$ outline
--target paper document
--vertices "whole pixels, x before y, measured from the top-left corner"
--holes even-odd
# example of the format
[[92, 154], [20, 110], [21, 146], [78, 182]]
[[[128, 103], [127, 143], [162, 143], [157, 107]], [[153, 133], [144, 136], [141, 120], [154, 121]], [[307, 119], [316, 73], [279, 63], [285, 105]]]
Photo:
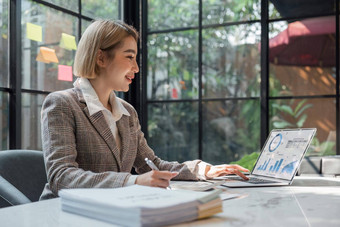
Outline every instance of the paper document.
[[223, 181], [215, 181], [217, 182], [209, 181], [170, 181], [170, 185], [173, 190], [183, 189], [183, 190], [202, 191], [206, 191], [214, 188], [215, 187], [220, 185], [223, 184]]
[[161, 226], [180, 223], [210, 216], [222, 211], [222, 201], [219, 196], [222, 190], [215, 190], [207, 192], [197, 192], [181, 190], [167, 190], [159, 188], [134, 185], [132, 186], [113, 189], [65, 189], [60, 191], [61, 203], [62, 210], [121, 225], [126, 226]]
[[225, 193], [221, 193], [220, 196], [220, 197], [222, 201], [232, 199], [238, 198], [242, 198], [246, 195], [233, 193], [229, 193], [223, 192]]

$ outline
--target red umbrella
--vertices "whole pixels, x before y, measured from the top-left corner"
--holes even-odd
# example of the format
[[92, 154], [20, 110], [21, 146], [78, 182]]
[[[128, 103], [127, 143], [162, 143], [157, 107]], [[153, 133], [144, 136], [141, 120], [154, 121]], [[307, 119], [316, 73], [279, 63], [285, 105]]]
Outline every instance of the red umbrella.
[[282, 65], [305, 66], [313, 66], [330, 67], [335, 66], [335, 50], [336, 46], [335, 39], [335, 19], [334, 15], [329, 17], [322, 17], [307, 19], [290, 23], [287, 29], [278, 34], [277, 36], [269, 40], [269, 61], [275, 64]]

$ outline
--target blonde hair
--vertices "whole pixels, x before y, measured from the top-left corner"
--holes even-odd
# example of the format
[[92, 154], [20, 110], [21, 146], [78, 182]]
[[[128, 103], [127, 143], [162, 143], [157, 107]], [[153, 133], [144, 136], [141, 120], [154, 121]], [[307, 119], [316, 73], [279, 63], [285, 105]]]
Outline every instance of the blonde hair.
[[96, 20], [86, 29], [81, 38], [79, 42], [75, 57], [74, 64], [74, 75], [80, 77], [84, 77], [90, 79], [96, 78], [99, 74], [99, 68], [96, 62], [98, 50], [107, 51], [110, 58], [114, 58], [114, 50], [123, 44], [122, 42], [126, 37], [131, 36], [137, 41], [139, 36], [137, 31], [131, 26], [121, 21], [101, 20]]

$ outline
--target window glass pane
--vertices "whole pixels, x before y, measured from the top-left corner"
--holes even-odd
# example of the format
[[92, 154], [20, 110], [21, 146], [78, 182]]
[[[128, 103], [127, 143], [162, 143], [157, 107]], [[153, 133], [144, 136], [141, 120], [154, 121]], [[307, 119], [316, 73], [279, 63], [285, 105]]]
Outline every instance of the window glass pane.
[[[33, 2], [24, 0], [22, 3], [22, 75], [22, 88], [51, 91], [60, 90], [72, 87], [73, 80], [75, 79], [72, 75], [72, 68], [78, 37], [78, 19], [70, 15], [63, 13]], [[38, 62], [37, 57], [41, 57]]]
[[336, 147], [335, 145], [336, 139], [336, 118], [335, 99], [331, 98], [322, 98], [318, 99], [295, 99], [271, 100], [269, 104], [270, 110], [270, 129], [281, 128], [317, 128], [317, 132], [308, 152], [306, 155], [334, 155]]
[[0, 92], [0, 130], [1, 128], [0, 135], [0, 150], [4, 150], [9, 149], [9, 96], [7, 92]]
[[[258, 100], [235, 100], [231, 101], [215, 101], [203, 102], [203, 160], [213, 164], [229, 163], [233, 161], [238, 161], [244, 156], [260, 150], [260, 104]], [[250, 164], [248, 162], [246, 167], [252, 167], [254, 159]]]
[[196, 102], [182, 102], [180, 103], [157, 103], [148, 105], [148, 143], [158, 157], [168, 161], [177, 161], [181, 162], [198, 158], [198, 106]]
[[83, 20], [84, 19], [82, 19], [81, 23], [82, 21], [81, 28], [82, 26], [81, 30], [81, 34], [83, 34], [86, 29], [91, 23], [91, 21]]
[[53, 4], [67, 9], [75, 12], [79, 12], [79, 9], [78, 0], [70, 0], [72, 1], [68, 0], [45, 0], [43, 1], [49, 2]]
[[260, 81], [260, 59], [259, 46], [261, 29], [259, 23], [248, 25], [242, 25], [219, 28], [209, 29], [203, 30], [203, 97], [208, 98], [241, 97], [253, 97], [259, 95]]
[[0, 30], [1, 28], [0, 37], [0, 70], [0, 86], [3, 87], [7, 87], [9, 86], [8, 67], [9, 57], [8, 38], [9, 36], [8, 31], [9, 33], [8, 22], [9, 15], [8, 13], [9, 9], [8, 4], [9, 1], [6, 1], [0, 0]]
[[335, 11], [335, 0], [279, 0], [269, 0], [269, 17], [270, 19], [290, 17], [296, 17], [309, 16], [318, 15], [325, 14], [323, 15], [334, 13]]
[[120, 19], [120, 1], [118, 0], [109, 0], [111, 1], [103, 0], [82, 0], [82, 14], [89, 17], [93, 18], [110, 19]]
[[148, 30], [163, 30], [175, 28], [189, 27], [198, 26], [199, 4], [197, 0], [174, 0], [168, 1], [152, 0], [148, 0]]
[[189, 31], [169, 33], [165, 34], [156, 34], [148, 36], [148, 62], [147, 91], [147, 96], [149, 100], [172, 99], [192, 99], [198, 97], [198, 30], [189, 30]]
[[40, 116], [42, 104], [44, 99], [47, 95], [40, 95], [24, 93], [22, 95], [22, 148], [25, 149], [42, 150], [41, 133], [41, 127]]
[[203, 25], [212, 24], [221, 24], [227, 22], [239, 21], [254, 20], [260, 20], [261, 16], [261, 4], [260, 0], [241, 1], [229, 0], [211, 0], [209, 1], [202, 1], [203, 7], [202, 6], [203, 20]]
[[321, 17], [306, 19], [290, 23], [284, 27], [282, 22], [271, 24], [269, 47], [270, 75], [270, 96], [295, 95], [314, 95], [335, 94], [335, 86], [336, 82], [335, 77], [336, 72], [335, 67], [335, 52], [336, 48], [335, 27], [335, 17]]

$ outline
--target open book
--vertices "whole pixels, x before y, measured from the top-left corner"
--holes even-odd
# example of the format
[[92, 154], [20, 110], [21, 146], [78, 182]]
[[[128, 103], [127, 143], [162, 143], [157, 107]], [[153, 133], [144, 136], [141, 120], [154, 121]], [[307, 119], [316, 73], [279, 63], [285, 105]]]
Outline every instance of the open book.
[[211, 216], [222, 211], [222, 202], [219, 196], [221, 190], [216, 190], [208, 192], [179, 191], [168, 190], [152, 187], [133, 185], [134, 186], [112, 189], [62, 189], [59, 194], [61, 198], [61, 206], [62, 210], [69, 212], [86, 216], [108, 222], [125, 226], [160, 226], [174, 224]]

